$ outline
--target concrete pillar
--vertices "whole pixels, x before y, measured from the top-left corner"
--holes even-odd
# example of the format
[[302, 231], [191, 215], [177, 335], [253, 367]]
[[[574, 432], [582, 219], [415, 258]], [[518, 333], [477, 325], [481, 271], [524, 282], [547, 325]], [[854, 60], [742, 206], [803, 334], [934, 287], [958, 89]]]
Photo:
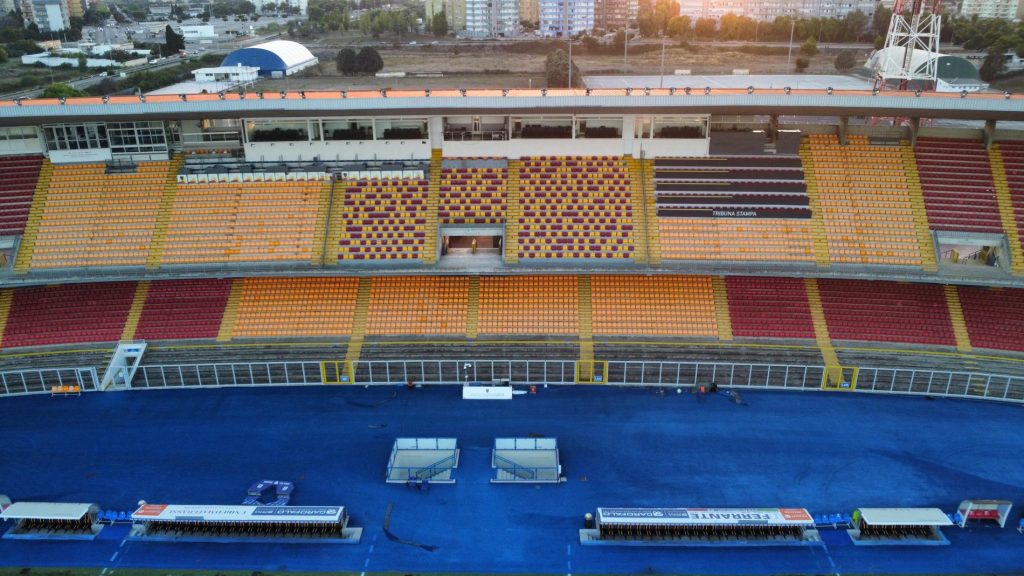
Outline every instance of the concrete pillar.
[[766, 140], [769, 142], [774, 143], [778, 141], [778, 129], [779, 124], [778, 119], [778, 115], [771, 115], [769, 118], [769, 122], [768, 127], [766, 133]]
[[634, 155], [635, 143], [635, 132], [636, 116], [632, 115], [626, 115], [623, 117], [622, 136], [622, 155]]
[[916, 147], [916, 143], [918, 136], [920, 128], [920, 118], [914, 117], [910, 118], [909, 131], [909, 139], [911, 147]]
[[844, 116], [839, 118], [839, 123], [837, 127], [837, 137], [840, 145], [845, 146], [848, 142], [847, 136], [848, 122], [848, 117]]
[[439, 116], [432, 116], [428, 118], [428, 127], [431, 149], [443, 149], [443, 117]]
[[986, 150], [990, 149], [994, 142], [997, 120], [986, 120], [983, 133], [983, 141]]

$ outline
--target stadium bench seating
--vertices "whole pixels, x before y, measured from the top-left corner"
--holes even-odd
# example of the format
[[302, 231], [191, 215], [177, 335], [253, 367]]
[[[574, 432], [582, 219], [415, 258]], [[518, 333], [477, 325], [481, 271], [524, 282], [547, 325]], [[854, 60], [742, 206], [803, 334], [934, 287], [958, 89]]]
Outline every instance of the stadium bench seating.
[[179, 183], [168, 227], [162, 260], [163, 264], [198, 264], [202, 263], [310, 260], [323, 181], [287, 181], [283, 182], [239, 182]]
[[380, 179], [349, 182], [338, 182], [335, 186], [342, 187], [343, 193], [335, 196], [342, 198], [342, 210], [339, 259], [340, 261], [402, 259], [419, 259], [426, 235], [426, 200], [429, 183], [425, 180], [397, 179]]
[[706, 276], [591, 276], [592, 319], [593, 333], [608, 335], [639, 335], [717, 337], [717, 326], [711, 278]]
[[981, 141], [937, 138], [918, 138], [914, 151], [930, 227], [933, 230], [961, 231], [1002, 234], [1002, 229], [988, 154]]
[[465, 334], [469, 283], [467, 277], [376, 277], [373, 281], [367, 315], [367, 334], [379, 335], [424, 334]]
[[140, 162], [135, 172], [107, 173], [105, 164], [58, 165], [54, 167], [46, 202], [43, 209], [31, 262], [31, 268], [144, 265], [157, 220], [169, 162]]
[[831, 261], [835, 263], [847, 263], [921, 266], [920, 248], [901, 155], [899, 147], [872, 146], [864, 136], [850, 136], [848, 145], [841, 147], [834, 135], [810, 134], [808, 139], [824, 228]]
[[3, 347], [32, 346], [97, 342], [112, 342], [120, 339], [126, 319], [135, 295], [136, 282], [110, 282], [23, 288], [15, 290], [3, 338]]
[[958, 290], [966, 324], [972, 345], [984, 348], [1010, 350], [1024, 352], [1024, 289], [995, 289], [961, 286]]
[[23, 234], [33, 199], [43, 159], [41, 155], [29, 155], [27, 156], [0, 156], [0, 174], [4, 175], [0, 183], [0, 236]]
[[150, 284], [134, 338], [145, 340], [181, 339], [198, 339], [215, 338], [218, 334], [232, 284], [232, 280], [215, 279], [179, 280], [155, 281]]
[[441, 224], [504, 224], [507, 205], [507, 167], [488, 167], [442, 167], [439, 191], [438, 218]]
[[478, 332], [484, 334], [578, 334], [578, 281], [576, 276], [515, 276], [511, 277], [480, 277]]
[[518, 239], [518, 258], [630, 258], [633, 250], [633, 233], [631, 183], [627, 165], [621, 157], [523, 157], [519, 173], [520, 209]]
[[748, 277], [730, 276], [725, 279], [726, 283], [733, 335], [737, 337], [815, 339], [815, 332], [803, 279], [794, 278]]
[[346, 336], [351, 333], [359, 280], [355, 278], [245, 278], [237, 311], [233, 337], [331, 337]]
[[708, 218], [677, 218], [659, 217], [658, 222], [662, 256], [669, 259], [738, 261], [745, 260], [771, 261], [815, 262], [811, 219]]
[[834, 340], [853, 340], [951, 346], [956, 344], [942, 286], [934, 284], [907, 284], [894, 282], [853, 280], [819, 279], [818, 283], [822, 304], [830, 335]]

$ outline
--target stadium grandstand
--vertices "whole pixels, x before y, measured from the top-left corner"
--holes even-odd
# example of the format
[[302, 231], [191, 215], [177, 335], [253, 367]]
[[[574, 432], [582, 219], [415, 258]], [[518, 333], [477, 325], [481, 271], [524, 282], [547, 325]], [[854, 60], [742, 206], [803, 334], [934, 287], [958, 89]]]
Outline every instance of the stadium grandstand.
[[[931, 93], [825, 90], [701, 89], [310, 91], [66, 98], [0, 102], [0, 358], [0, 395], [56, 395], [140, 389], [255, 386], [337, 385], [399, 385], [500, 383], [531, 387], [564, 384], [655, 386], [676, 390], [729, 389], [737, 405], [748, 389], [817, 391], [840, 403], [876, 400], [850, 392], [912, 395], [980, 399], [1024, 406], [1024, 134], [1024, 97], [1007, 93]], [[303, 58], [269, 45], [244, 49], [237, 62], [278, 54], [283, 75]], [[765, 566], [781, 572], [838, 571], [814, 562]], [[351, 397], [351, 405], [371, 410], [391, 401]], [[871, 414], [864, 411], [849, 435], [867, 435]], [[172, 393], [146, 396], [189, 411]], [[449, 422], [454, 414], [431, 404], [431, 419]], [[356, 426], [379, 433], [385, 425], [358, 417]], [[862, 558], [844, 565], [846, 572], [869, 571]], [[608, 396], [600, 396], [604, 415], [618, 410]], [[158, 554], [139, 566], [174, 561]], [[239, 406], [224, 406], [229, 414], [249, 418]], [[382, 521], [390, 543], [391, 506]], [[288, 396], [260, 390], [275, 403]], [[643, 570], [614, 560], [613, 569]], [[514, 562], [505, 571], [530, 571]]]

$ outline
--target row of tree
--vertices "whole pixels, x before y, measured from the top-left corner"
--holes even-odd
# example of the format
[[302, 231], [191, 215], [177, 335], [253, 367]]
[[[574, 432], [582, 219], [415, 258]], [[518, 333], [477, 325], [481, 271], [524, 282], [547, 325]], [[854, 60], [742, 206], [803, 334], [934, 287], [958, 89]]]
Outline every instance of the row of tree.
[[383, 69], [383, 60], [377, 50], [371, 47], [364, 47], [357, 53], [353, 48], [346, 48], [339, 51], [336, 56], [336, 65], [338, 72], [347, 75], [370, 75], [375, 74]]

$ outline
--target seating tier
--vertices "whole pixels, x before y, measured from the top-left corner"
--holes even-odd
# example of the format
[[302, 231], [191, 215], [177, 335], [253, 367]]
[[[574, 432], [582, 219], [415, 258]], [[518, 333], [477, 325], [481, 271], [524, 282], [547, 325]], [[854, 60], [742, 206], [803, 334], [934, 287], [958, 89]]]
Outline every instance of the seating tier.
[[479, 168], [443, 168], [441, 172], [438, 218], [442, 224], [497, 224], [504, 223], [507, 206], [507, 168], [501, 167]]
[[519, 170], [520, 210], [518, 237], [518, 258], [630, 258], [633, 250], [633, 233], [631, 183], [628, 167], [622, 158], [591, 157], [529, 157], [523, 159]]
[[480, 277], [478, 332], [484, 334], [578, 334], [578, 281], [576, 276], [517, 276], [513, 277]]
[[136, 282], [110, 282], [23, 288], [15, 290], [3, 338], [3, 347], [10, 347], [119, 341], [125, 322], [135, 296]]
[[1024, 289], [993, 289], [977, 287], [959, 287], [958, 291], [968, 331], [972, 345], [976, 347], [1019, 351], [1024, 353]]
[[851, 340], [893, 342], [934, 345], [955, 346], [955, 339], [943, 288], [939, 285], [920, 284], [914, 285], [894, 282], [826, 279], [819, 279], [818, 283], [822, 303], [830, 335], [833, 340]]
[[157, 220], [168, 170], [168, 162], [139, 162], [136, 173], [107, 173], [104, 163], [54, 166], [31, 260], [31, 268], [144, 265]]
[[832, 262], [893, 265], [921, 265], [920, 247], [901, 153], [898, 147], [874, 146], [869, 144], [866, 136], [850, 136], [848, 145], [841, 147], [834, 135], [812, 134], [807, 139], [830, 258]]
[[3, 176], [0, 186], [0, 236], [11, 235], [19, 235], [23, 233], [32, 203], [43, 159], [42, 155], [29, 155], [25, 156], [0, 156], [0, 172]]
[[232, 284], [232, 280], [214, 279], [198, 280], [155, 281], [150, 284], [134, 338], [145, 340], [180, 339], [200, 339], [215, 338], [218, 334]]
[[359, 282], [358, 278], [245, 278], [235, 322], [233, 337], [330, 337], [349, 336], [351, 332]]
[[999, 142], [1008, 187], [1010, 194], [1016, 224], [1018, 229], [1022, 248], [1024, 248], [1024, 142], [1018, 141]]
[[914, 149], [915, 156], [930, 227], [933, 230], [940, 230], [991, 233], [1002, 234], [1002, 228], [988, 154], [981, 141], [935, 138], [919, 138]]
[[284, 182], [244, 182], [179, 183], [168, 226], [162, 261], [166, 264], [310, 260], [323, 182], [288, 181]]
[[711, 278], [706, 276], [591, 276], [592, 320], [593, 334], [622, 335], [694, 336], [717, 337], [717, 324]]
[[738, 277], [726, 277], [726, 282], [733, 335], [737, 337], [814, 339], [815, 332], [803, 279], [794, 278]]
[[394, 259], [419, 259], [425, 239], [427, 227], [426, 200], [429, 187], [427, 180], [391, 179], [340, 182], [336, 185], [343, 187], [341, 215], [340, 249], [338, 259], [342, 261]]
[[726, 260], [731, 261], [748, 260], [813, 262], [815, 258], [810, 219], [730, 218], [674, 218], [658, 217], [662, 257], [672, 259], [697, 260]]
[[469, 280], [465, 277], [376, 277], [373, 281], [367, 313], [366, 333], [374, 335], [427, 334], [465, 334], [466, 327]]

